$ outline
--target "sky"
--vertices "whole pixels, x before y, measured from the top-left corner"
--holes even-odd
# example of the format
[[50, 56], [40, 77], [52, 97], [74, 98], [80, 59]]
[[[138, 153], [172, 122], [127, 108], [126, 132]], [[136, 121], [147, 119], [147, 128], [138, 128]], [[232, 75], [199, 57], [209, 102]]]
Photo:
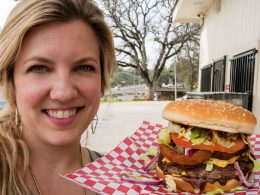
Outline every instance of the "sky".
[[0, 0], [0, 28], [1, 30], [3, 26], [8, 15], [11, 10], [16, 4], [16, 3], [18, 3], [13, 0]]

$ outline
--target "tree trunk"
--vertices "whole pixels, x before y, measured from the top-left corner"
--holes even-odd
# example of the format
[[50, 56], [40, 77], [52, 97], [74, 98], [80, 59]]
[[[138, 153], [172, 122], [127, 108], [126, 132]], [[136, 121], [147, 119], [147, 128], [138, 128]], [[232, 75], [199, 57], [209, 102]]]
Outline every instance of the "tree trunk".
[[154, 94], [156, 91], [156, 86], [155, 88], [156, 84], [154, 81], [153, 83], [148, 86], [148, 92], [147, 99], [150, 100], [154, 100]]

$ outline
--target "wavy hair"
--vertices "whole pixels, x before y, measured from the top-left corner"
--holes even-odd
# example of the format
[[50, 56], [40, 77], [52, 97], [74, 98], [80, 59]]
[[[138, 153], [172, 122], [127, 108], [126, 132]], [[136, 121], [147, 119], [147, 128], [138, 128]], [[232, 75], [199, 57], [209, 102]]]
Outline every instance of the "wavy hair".
[[0, 195], [17, 194], [30, 194], [30, 191], [24, 180], [24, 175], [29, 163], [29, 153], [26, 145], [21, 138], [21, 122], [16, 112], [16, 101], [14, 81], [14, 66], [23, 40], [27, 33], [40, 26], [52, 22], [69, 22], [73, 20], [80, 19], [92, 27], [96, 34], [98, 41], [100, 53], [101, 71], [101, 90], [102, 96], [109, 87], [109, 80], [116, 66], [115, 59], [115, 54], [113, 38], [110, 29], [104, 20], [102, 12], [92, 0], [21, 0], [11, 12], [3, 28], [0, 33], [0, 85], [3, 94], [7, 102], [7, 106], [0, 112]]

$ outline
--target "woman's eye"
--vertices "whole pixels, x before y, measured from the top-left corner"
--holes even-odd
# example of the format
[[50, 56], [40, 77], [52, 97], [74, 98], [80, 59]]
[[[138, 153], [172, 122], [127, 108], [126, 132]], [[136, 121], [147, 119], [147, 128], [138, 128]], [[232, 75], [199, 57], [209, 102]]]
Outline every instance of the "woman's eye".
[[42, 65], [35, 65], [31, 66], [28, 70], [28, 72], [33, 72], [38, 73], [47, 72], [48, 70], [48, 68], [46, 66]]
[[88, 72], [96, 70], [95, 69], [93, 66], [89, 65], [81, 65], [76, 69], [79, 71], [85, 71]]

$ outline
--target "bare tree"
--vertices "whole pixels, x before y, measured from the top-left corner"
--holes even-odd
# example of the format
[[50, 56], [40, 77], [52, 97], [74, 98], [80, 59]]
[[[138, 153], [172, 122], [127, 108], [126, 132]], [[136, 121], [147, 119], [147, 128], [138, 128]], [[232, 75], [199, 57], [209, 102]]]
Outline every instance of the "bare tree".
[[[197, 25], [187, 24], [177, 24], [173, 23], [172, 18], [173, 12], [177, 3], [172, 0], [103, 0], [103, 4], [106, 16], [110, 19], [109, 21], [111, 24], [116, 42], [117, 60], [118, 65], [124, 67], [130, 67], [136, 69], [143, 79], [149, 90], [150, 97], [152, 98], [153, 94], [156, 89], [156, 83], [162, 71], [167, 63], [170, 63], [170, 59], [171, 59], [180, 52], [185, 43], [192, 40], [199, 32], [199, 28]], [[153, 69], [152, 74], [149, 74], [149, 69]]]
[[[177, 67], [178, 77], [177, 75], [177, 80], [185, 83], [186, 88], [187, 88], [191, 91], [193, 91], [196, 87], [197, 89], [198, 82], [199, 62], [199, 38], [194, 37], [194, 41], [185, 43], [185, 44], [182, 50], [177, 56], [177, 62], [175, 62]], [[170, 66], [173, 67], [174, 65]]]
[[195, 86], [195, 82], [198, 81], [198, 77], [199, 63], [199, 48], [198, 44], [195, 44], [195, 46], [191, 46], [193, 45], [189, 43], [187, 43], [185, 49], [186, 47], [186, 52], [191, 71], [190, 80], [190, 91], [193, 91]]

